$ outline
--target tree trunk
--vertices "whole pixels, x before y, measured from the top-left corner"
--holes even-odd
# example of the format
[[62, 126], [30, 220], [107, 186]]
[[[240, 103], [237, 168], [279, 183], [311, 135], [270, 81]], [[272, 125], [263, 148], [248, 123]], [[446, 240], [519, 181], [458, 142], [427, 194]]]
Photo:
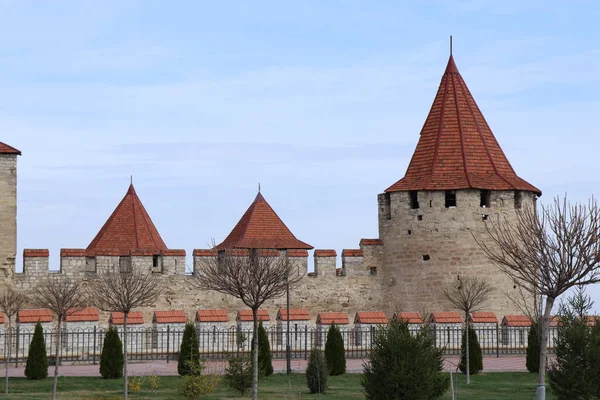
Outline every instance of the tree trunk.
[[253, 315], [253, 341], [252, 345], [253, 351], [253, 358], [252, 362], [253, 366], [252, 389], [252, 400], [258, 400], [258, 338], [258, 314], [257, 309], [252, 309]]
[[58, 315], [57, 335], [55, 349], [55, 360], [53, 385], [52, 394], [52, 400], [55, 400], [56, 398], [57, 383], [59, 366], [60, 358], [60, 348], [61, 336], [62, 316]]
[[123, 338], [124, 352], [123, 350], [124, 358], [124, 399], [128, 399], [128, 372], [127, 365], [128, 367], [127, 354], [127, 330], [128, 312], [124, 312]]
[[551, 297], [547, 296], [546, 299], [544, 314], [541, 321], [541, 333], [540, 354], [538, 378], [538, 387], [536, 393], [536, 400], [545, 400], [546, 396], [545, 383], [546, 362], [548, 333], [548, 329], [551, 310], [555, 299]]
[[466, 313], [466, 320], [465, 318], [466, 324], [465, 335], [466, 335], [465, 339], [466, 347], [465, 346], [466, 352], [466, 384], [470, 384], [470, 364], [469, 343], [469, 330], [468, 313]]
[[11, 328], [11, 319], [9, 316], [8, 320], [9, 324], [8, 325], [8, 335], [6, 339], [5, 337], [5, 343], [6, 345], [6, 340], [8, 340], [8, 344], [9, 345], [5, 346], [7, 355], [5, 357], [5, 392], [7, 395], [8, 391], [8, 365], [10, 361], [12, 343], [12, 339], [11, 337], [12, 333]]

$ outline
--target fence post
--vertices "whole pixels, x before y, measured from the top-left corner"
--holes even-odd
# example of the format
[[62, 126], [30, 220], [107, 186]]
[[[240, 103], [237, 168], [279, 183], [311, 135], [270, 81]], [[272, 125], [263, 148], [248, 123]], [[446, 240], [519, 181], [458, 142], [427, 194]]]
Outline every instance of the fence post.
[[501, 332], [500, 332], [498, 327], [498, 323], [496, 323], [496, 350], [497, 358], [499, 358], [499, 348], [500, 336]]
[[96, 365], [96, 356], [97, 338], [97, 327], [98, 326], [94, 325], [93, 336], [93, 345], [92, 350], [93, 354], [92, 359], [93, 357], [93, 365]]
[[20, 328], [17, 324], [16, 331], [16, 342], [15, 361], [15, 367], [18, 367], [18, 362], [19, 356], [18, 351], [19, 353], [19, 342], [20, 332]]
[[167, 325], [167, 347], [166, 362], [169, 363], [169, 357], [170, 339], [170, 325]]

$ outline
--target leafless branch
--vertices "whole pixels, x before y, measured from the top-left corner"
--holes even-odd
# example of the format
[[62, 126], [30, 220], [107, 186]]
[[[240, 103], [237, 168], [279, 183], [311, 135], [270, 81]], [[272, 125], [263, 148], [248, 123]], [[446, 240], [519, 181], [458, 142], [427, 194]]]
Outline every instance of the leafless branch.
[[292, 265], [287, 257], [281, 256], [260, 256], [267, 251], [258, 249], [242, 250], [233, 249], [221, 252], [219, 256], [202, 260], [194, 274], [196, 287], [205, 290], [210, 290], [229, 295], [239, 299], [252, 310], [258, 310], [267, 300], [280, 297], [286, 293], [287, 285], [292, 287], [300, 281], [302, 276], [293, 276]]
[[18, 314], [18, 311], [22, 309], [26, 302], [26, 298], [22, 294], [18, 292], [11, 291], [3, 293], [0, 297], [0, 310], [8, 317], [10, 326], [10, 321], [14, 315]]
[[128, 313], [135, 308], [152, 306], [156, 301], [162, 292], [162, 287], [158, 278], [152, 273], [133, 268], [131, 272], [110, 271], [99, 274], [89, 282], [88, 289], [89, 296], [93, 304], [103, 311]]
[[576, 285], [585, 285], [600, 282], [600, 210], [594, 197], [586, 204], [570, 204], [566, 197], [561, 200], [558, 196], [550, 206], [542, 206], [538, 213], [534, 205], [528, 205], [521, 209], [516, 210], [516, 219], [513, 223], [505, 217], [496, 222], [490, 221], [486, 222], [487, 234], [485, 239], [474, 237], [490, 260], [505, 274], [524, 290], [528, 291], [534, 296], [545, 295], [545, 306], [541, 321], [540, 365], [538, 379], [538, 398], [545, 398], [546, 347], [550, 314], [556, 299], [567, 290]]
[[58, 316], [59, 322], [63, 321], [64, 317], [76, 311], [84, 305], [86, 301], [86, 297], [79, 282], [72, 280], [68, 277], [63, 275], [58, 274], [56, 275], [51, 275], [41, 283], [35, 287], [33, 301], [38, 307], [50, 309]]
[[467, 318], [470, 313], [475, 311], [479, 311], [482, 306], [488, 299], [491, 288], [488, 282], [483, 279], [464, 277], [456, 284], [454, 284], [444, 289], [444, 295], [454, 307], [462, 311]]
[[34, 289], [34, 303], [40, 307], [49, 309], [58, 315], [58, 324], [56, 333], [55, 352], [57, 359], [55, 363], [52, 396], [53, 400], [56, 398], [57, 381], [61, 355], [60, 353], [61, 345], [61, 326], [65, 317], [75, 312], [85, 304], [86, 298], [79, 282], [72, 280], [68, 277], [61, 274], [49, 276]]

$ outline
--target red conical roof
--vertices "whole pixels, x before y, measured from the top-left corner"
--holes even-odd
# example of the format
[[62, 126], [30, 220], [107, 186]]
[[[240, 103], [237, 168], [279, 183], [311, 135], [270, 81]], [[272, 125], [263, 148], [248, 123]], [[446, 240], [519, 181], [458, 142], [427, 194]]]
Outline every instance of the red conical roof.
[[312, 249], [313, 247], [295, 238], [295, 237], [259, 192], [253, 202], [232, 231], [222, 243], [217, 246], [218, 249], [243, 248], [282, 249]]
[[497, 141], [459, 72], [451, 55], [431, 109], [422, 129], [417, 146], [404, 177], [386, 190], [386, 192], [419, 190], [447, 190], [472, 188], [494, 190], [522, 190], [534, 192], [541, 196], [541, 191], [524, 180], [517, 176]]
[[162, 250], [168, 249], [160, 235], [131, 184], [125, 196], [113, 212], [86, 250], [86, 253], [91, 256], [100, 251], [114, 252], [115, 254], [124, 256], [129, 255], [132, 250], [143, 250], [158, 254]]
[[17, 149], [2, 142], [0, 142], [0, 154], [12, 154], [21, 155], [21, 151]]

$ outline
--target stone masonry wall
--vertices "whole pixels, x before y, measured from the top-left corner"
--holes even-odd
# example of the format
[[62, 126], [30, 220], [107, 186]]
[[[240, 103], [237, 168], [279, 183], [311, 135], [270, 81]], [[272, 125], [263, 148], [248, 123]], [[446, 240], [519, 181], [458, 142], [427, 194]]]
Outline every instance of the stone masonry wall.
[[4, 285], [9, 282], [15, 267], [15, 263], [17, 240], [17, 181], [17, 155], [13, 154], [0, 154], [0, 279]]
[[[348, 312], [351, 316], [358, 311], [379, 311], [381, 303], [380, 296], [380, 281], [377, 276], [354, 274], [350, 270], [346, 276], [335, 276], [336, 258], [327, 256], [330, 274], [319, 276], [306, 275], [308, 251], [289, 253], [293, 269], [301, 278], [300, 282], [290, 290], [290, 307], [295, 308], [307, 308], [310, 312], [312, 326], [319, 312], [328, 311]], [[226, 309], [233, 325], [238, 310], [246, 308], [240, 300], [216, 292], [199, 290], [194, 284], [196, 278], [190, 274], [185, 274], [185, 252], [181, 250], [167, 250], [168, 255], [161, 256], [162, 272], [157, 274], [153, 266], [153, 256], [131, 256], [132, 268], [138, 268], [156, 274], [165, 290], [155, 305], [143, 309], [145, 326], [150, 328], [154, 309], [168, 310], [183, 309], [192, 321], [197, 309]], [[47, 249], [24, 251], [24, 272], [15, 275], [14, 284], [15, 290], [27, 293], [53, 273], [61, 273], [80, 281], [86, 286], [86, 282], [97, 274], [89, 269], [90, 257], [86, 257], [84, 249], [61, 249], [61, 270], [57, 272], [49, 272], [49, 253]], [[114, 267], [119, 268], [119, 256], [111, 255], [99, 255], [93, 260], [99, 272]], [[278, 308], [285, 308], [286, 298], [282, 297], [267, 302], [263, 308], [270, 310], [273, 322]], [[209, 257], [215, 257], [215, 253], [209, 250], [194, 250], [194, 264], [196, 268]], [[101, 311], [99, 325], [107, 327], [109, 314]], [[360, 262], [357, 257], [354, 262]], [[33, 307], [33, 303], [26, 306]]]
[[[395, 311], [418, 311], [426, 314], [431, 312], [453, 310], [441, 292], [445, 286], [457, 283], [460, 277], [473, 276], [485, 278], [491, 283], [493, 290], [485, 310], [496, 312], [499, 317], [510, 313], [521, 314], [509, 297], [518, 290], [488, 259], [475, 240], [474, 235], [480, 240], [486, 240], [485, 220], [504, 218], [515, 222], [515, 191], [490, 192], [490, 207], [480, 207], [480, 190], [461, 190], [456, 192], [456, 207], [445, 208], [445, 191], [418, 192], [419, 209], [411, 209], [410, 192], [394, 192], [379, 195], [379, 224], [380, 236], [384, 244], [384, 258], [382, 270], [383, 285], [382, 290], [387, 301], [381, 307], [389, 314]], [[535, 204], [534, 193], [521, 192], [522, 206]]]

